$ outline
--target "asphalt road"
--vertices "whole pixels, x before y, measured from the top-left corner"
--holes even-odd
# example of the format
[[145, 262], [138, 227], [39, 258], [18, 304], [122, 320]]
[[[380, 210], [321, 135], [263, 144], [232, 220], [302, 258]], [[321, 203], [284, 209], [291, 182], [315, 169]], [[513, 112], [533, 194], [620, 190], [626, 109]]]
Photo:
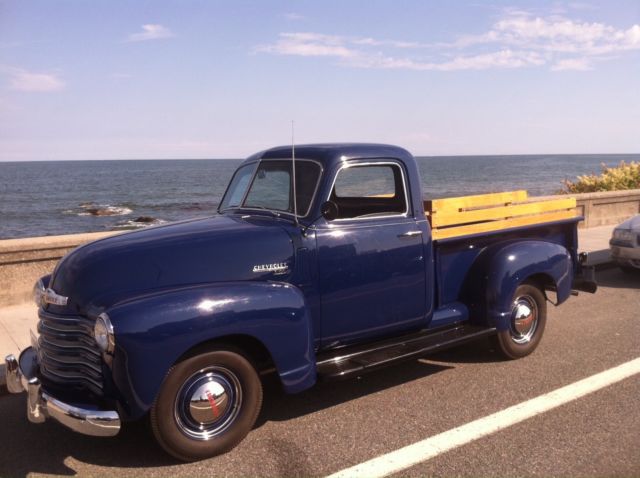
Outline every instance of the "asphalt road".
[[[320, 384], [301, 395], [285, 396], [274, 383], [267, 384], [264, 408], [254, 431], [233, 451], [220, 457], [192, 464], [175, 463], [155, 445], [144, 424], [129, 425], [117, 438], [102, 439], [79, 436], [56, 424], [31, 425], [25, 416], [25, 396], [0, 396], [0, 476], [53, 475], [170, 476], [324, 476], [464, 424], [636, 358], [640, 356], [640, 277], [629, 277], [615, 269], [599, 272], [600, 289], [596, 295], [582, 294], [557, 309], [552, 307], [543, 340], [535, 354], [518, 361], [502, 361], [485, 340], [346, 381]], [[640, 375], [636, 375], [590, 395], [443, 454], [399, 473], [403, 476], [640, 476]]]

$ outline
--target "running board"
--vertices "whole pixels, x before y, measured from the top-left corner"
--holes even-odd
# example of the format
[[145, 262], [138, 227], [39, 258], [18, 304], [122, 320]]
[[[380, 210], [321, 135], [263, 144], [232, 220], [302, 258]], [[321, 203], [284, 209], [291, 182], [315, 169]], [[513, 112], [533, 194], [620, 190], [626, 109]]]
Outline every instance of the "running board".
[[316, 364], [319, 378], [326, 379], [337, 379], [360, 374], [373, 369], [428, 353], [437, 352], [456, 345], [494, 334], [497, 329], [493, 328], [459, 324], [454, 326], [438, 330], [430, 330], [367, 344], [347, 347], [327, 351], [318, 355]]

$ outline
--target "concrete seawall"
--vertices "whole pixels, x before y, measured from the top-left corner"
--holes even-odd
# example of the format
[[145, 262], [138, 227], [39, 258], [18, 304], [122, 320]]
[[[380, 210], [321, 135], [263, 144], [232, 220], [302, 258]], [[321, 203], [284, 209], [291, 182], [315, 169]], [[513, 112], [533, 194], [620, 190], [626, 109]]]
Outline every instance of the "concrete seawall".
[[589, 228], [608, 225], [616, 225], [628, 218], [640, 213], [640, 189], [633, 190], [602, 192], [567, 195], [561, 195], [537, 197], [530, 198], [533, 200], [548, 199], [557, 199], [569, 197], [575, 197], [577, 201], [577, 210], [580, 215], [584, 216], [585, 220], [581, 223], [579, 227], [584, 228]]
[[[79, 245], [122, 232], [117, 232], [106, 232], [0, 240], [0, 306], [18, 304], [30, 299], [33, 285], [38, 278], [51, 272], [60, 258]], [[578, 212], [586, 217], [581, 227], [590, 228], [618, 223], [640, 212], [640, 190], [580, 194], [576, 195]], [[547, 196], [544, 198], [561, 197], [563, 196]], [[542, 199], [538, 197], [532, 199]]]

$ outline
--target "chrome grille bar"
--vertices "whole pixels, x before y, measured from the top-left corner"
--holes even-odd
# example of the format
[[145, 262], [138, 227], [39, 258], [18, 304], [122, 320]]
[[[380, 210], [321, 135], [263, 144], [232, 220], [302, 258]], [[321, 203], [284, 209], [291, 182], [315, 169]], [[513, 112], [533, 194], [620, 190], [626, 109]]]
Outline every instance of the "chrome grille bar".
[[99, 395], [103, 393], [102, 358], [100, 352], [93, 336], [93, 321], [81, 316], [55, 315], [40, 309], [39, 316], [38, 331], [40, 335], [38, 340], [39, 350], [40, 373], [45, 380], [57, 386], [85, 388]]

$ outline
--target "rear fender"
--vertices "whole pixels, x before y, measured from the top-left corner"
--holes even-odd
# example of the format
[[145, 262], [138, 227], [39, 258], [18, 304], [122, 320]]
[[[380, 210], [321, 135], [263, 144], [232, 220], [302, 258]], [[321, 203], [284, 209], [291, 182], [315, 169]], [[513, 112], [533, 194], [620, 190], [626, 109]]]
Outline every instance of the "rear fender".
[[314, 385], [316, 377], [312, 327], [309, 313], [301, 291], [290, 284], [270, 282], [231, 282], [184, 288], [141, 297], [119, 304], [107, 311], [114, 327], [116, 346], [112, 367], [114, 383], [122, 397], [126, 415], [132, 419], [140, 417], [150, 408], [169, 369], [185, 353], [199, 344], [233, 335], [249, 336], [261, 342], [270, 353], [285, 390], [293, 394]]
[[531, 240], [498, 244], [488, 248], [479, 255], [470, 272], [465, 285], [466, 300], [470, 305], [473, 317], [502, 331], [508, 329], [513, 297], [518, 286], [534, 276], [543, 276], [556, 287], [557, 295], [557, 304], [563, 303], [570, 295], [573, 276], [573, 266], [570, 253], [564, 246], [549, 242]]

